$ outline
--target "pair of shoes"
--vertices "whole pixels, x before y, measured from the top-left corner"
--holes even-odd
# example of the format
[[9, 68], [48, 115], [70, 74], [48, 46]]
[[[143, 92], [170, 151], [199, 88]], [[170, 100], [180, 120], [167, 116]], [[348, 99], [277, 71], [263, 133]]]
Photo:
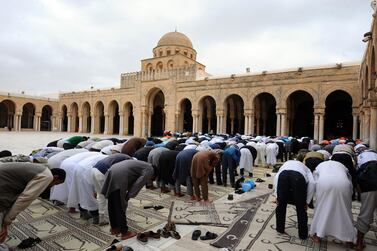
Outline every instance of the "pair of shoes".
[[137, 233], [132, 231], [127, 231], [126, 233], [122, 233], [121, 235], [121, 239], [124, 240], [130, 239], [131, 238], [137, 236]]
[[179, 240], [181, 237], [179, 233], [175, 230], [169, 230], [171, 231], [164, 229], [159, 229], [157, 232], [161, 237], [166, 238], [172, 237], [173, 238]]
[[238, 194], [242, 194], [245, 192], [241, 189], [243, 188], [240, 188], [236, 190], [235, 193]]
[[29, 238], [22, 241], [17, 247], [21, 249], [24, 249], [32, 247], [36, 245], [36, 244], [41, 242], [41, 239], [37, 237], [38, 238], [33, 238], [29, 237]]
[[147, 243], [148, 242], [148, 238], [160, 239], [160, 235], [161, 236], [159, 232], [156, 233], [152, 231], [150, 231], [146, 232], [137, 234], [137, 240], [141, 242], [143, 244]]
[[257, 178], [255, 182], [264, 182], [266, 181], [260, 178]]
[[144, 209], [151, 209], [152, 208], [157, 211], [163, 209], [164, 207], [160, 205], [156, 205], [154, 206], [144, 206]]
[[271, 177], [271, 174], [267, 173], [266, 172], [266, 177]]

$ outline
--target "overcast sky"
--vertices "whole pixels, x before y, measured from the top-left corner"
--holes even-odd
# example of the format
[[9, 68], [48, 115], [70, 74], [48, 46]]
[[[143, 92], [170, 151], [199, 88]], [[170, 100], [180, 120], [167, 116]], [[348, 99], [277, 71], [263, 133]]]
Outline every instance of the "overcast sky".
[[96, 88], [119, 87], [120, 73], [140, 70], [140, 60], [152, 57], [152, 50], [162, 35], [176, 29], [189, 37], [198, 54], [197, 60], [207, 66], [207, 72], [213, 75], [226, 75], [236, 73], [244, 73], [247, 66], [253, 71], [280, 69], [361, 60], [365, 47], [361, 40], [365, 32], [369, 31], [372, 19], [372, 11], [369, 0], [164, 0], [65, 0], [20, 0], [14, 1], [0, 0], [0, 91], [20, 92], [24, 91], [28, 94], [39, 94], [88, 89], [92, 86]]

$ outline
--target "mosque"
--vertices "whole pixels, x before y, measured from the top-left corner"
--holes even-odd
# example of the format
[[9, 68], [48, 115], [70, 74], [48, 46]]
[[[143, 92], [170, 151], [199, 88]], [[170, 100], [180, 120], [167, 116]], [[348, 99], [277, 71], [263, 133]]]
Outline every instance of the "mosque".
[[206, 72], [206, 66], [197, 61], [197, 53], [190, 39], [185, 35], [176, 31], [163, 35], [153, 49], [151, 58], [141, 60], [141, 71], [120, 74], [120, 86], [109, 89], [94, 89], [78, 92], [61, 93], [58, 100], [27, 96], [22, 94], [0, 93], [0, 128], [7, 130], [65, 131], [70, 132], [123, 135], [148, 136], [159, 136], [166, 130], [184, 132], [243, 134], [307, 136], [320, 140], [342, 136], [353, 138], [362, 138], [376, 149], [377, 143], [377, 102], [375, 82], [377, 77], [375, 61], [376, 26], [374, 17], [372, 31], [367, 34], [367, 49], [361, 63], [341, 63], [312, 67], [301, 67], [279, 71], [249, 72], [224, 76], [213, 76]]

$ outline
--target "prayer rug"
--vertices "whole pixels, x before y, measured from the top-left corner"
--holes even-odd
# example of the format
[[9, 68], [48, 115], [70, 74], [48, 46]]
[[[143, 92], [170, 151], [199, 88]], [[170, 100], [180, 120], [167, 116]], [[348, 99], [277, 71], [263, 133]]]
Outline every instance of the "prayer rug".
[[[218, 239], [210, 244], [219, 248], [227, 248], [230, 250], [284, 250], [301, 251], [301, 250], [312, 251], [316, 250], [323, 251], [338, 251], [347, 249], [345, 244], [331, 237], [324, 238], [320, 243], [315, 243], [309, 238], [305, 240], [298, 239], [297, 219], [295, 207], [290, 205], [287, 207], [286, 228], [286, 234], [280, 234], [276, 232], [275, 223], [276, 225], [275, 211], [276, 205], [272, 202], [275, 198], [271, 197], [262, 204], [256, 213], [252, 213], [251, 210], [247, 210], [236, 219], [232, 224]], [[375, 222], [366, 236], [365, 240], [367, 245], [366, 251], [376, 250], [377, 246], [377, 227]], [[355, 221], [359, 212], [360, 203], [353, 203], [353, 211]], [[308, 210], [309, 225], [313, 216], [313, 210]]]
[[12, 247], [18, 250], [16, 247], [21, 241], [30, 237], [34, 238], [39, 237], [42, 241], [32, 248], [32, 250], [103, 250], [113, 240], [112, 236], [102, 229], [89, 224], [89, 223], [77, 219], [78, 214], [72, 217], [68, 214], [66, 209], [64, 210], [60, 207], [55, 206], [49, 202], [43, 200], [37, 199], [25, 210], [19, 214], [15, 222], [9, 228], [9, 234], [6, 243], [9, 247]]

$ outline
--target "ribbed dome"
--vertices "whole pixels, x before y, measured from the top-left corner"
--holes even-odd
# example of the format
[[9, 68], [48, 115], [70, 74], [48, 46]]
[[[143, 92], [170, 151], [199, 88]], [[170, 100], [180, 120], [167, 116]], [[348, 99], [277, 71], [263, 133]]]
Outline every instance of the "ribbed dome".
[[157, 45], [157, 47], [162, 46], [173, 46], [171, 45], [179, 46], [183, 46], [191, 48], [193, 48], [192, 42], [190, 40], [187, 36], [179, 32], [175, 32], [177, 31], [173, 32], [170, 32], [161, 37]]

